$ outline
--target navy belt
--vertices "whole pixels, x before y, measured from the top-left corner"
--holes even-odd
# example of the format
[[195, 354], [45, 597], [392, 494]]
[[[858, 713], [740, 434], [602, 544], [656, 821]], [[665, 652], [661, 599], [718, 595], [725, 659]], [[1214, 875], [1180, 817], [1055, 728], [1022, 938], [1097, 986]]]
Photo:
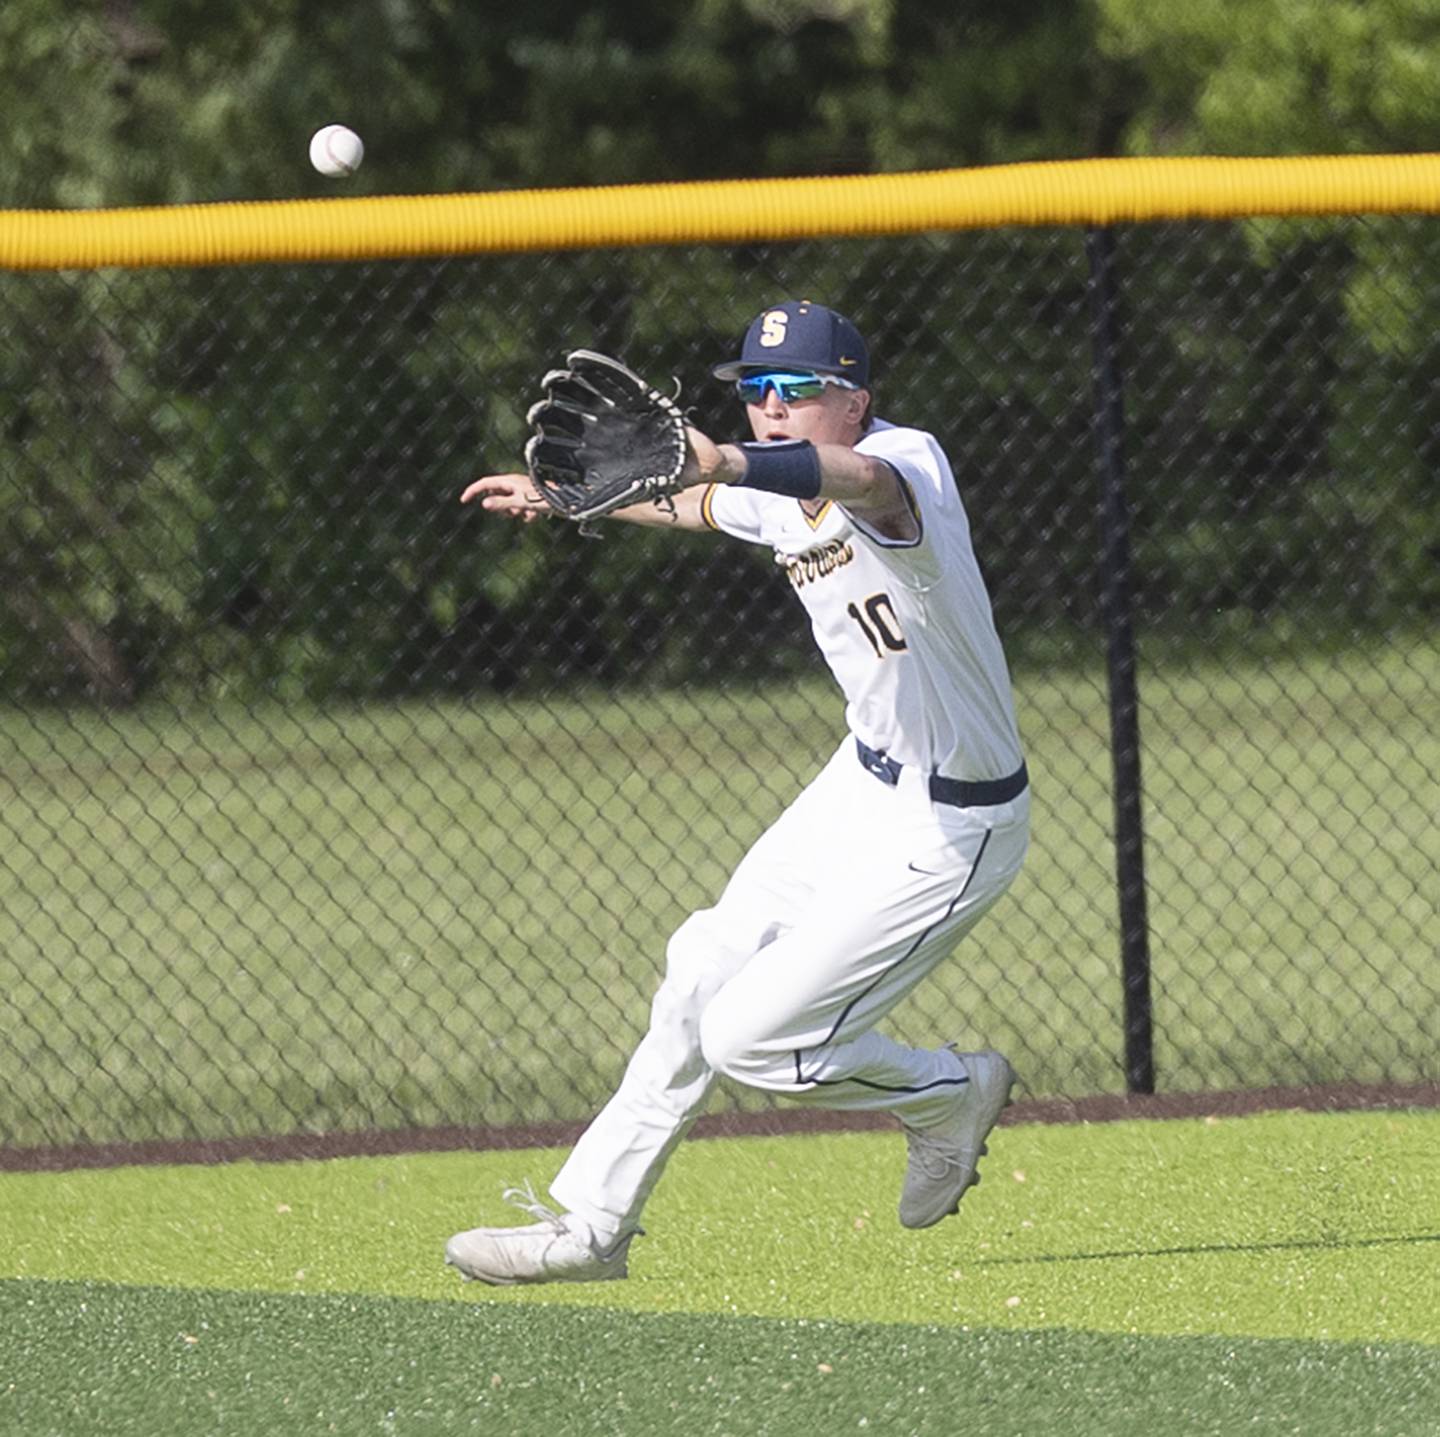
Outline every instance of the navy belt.
[[[958, 807], [984, 807], [1008, 802], [1023, 792], [1028, 785], [1028, 774], [1024, 762], [1012, 775], [995, 780], [975, 781], [958, 780], [934, 774], [929, 775], [929, 791], [932, 801]], [[856, 738], [857, 753], [862, 766], [889, 786], [897, 786], [903, 767], [901, 763], [871, 748]]]

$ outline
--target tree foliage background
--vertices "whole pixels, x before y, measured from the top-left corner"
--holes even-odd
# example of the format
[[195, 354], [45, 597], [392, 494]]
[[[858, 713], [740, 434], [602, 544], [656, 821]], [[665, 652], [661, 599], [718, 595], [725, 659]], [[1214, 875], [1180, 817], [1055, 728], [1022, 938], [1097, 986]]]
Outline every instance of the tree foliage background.
[[[12, 695], [133, 701], [157, 686], [364, 695], [444, 685], [506, 687], [549, 673], [696, 675], [783, 662], [792, 615], [771, 572], [644, 535], [588, 546], [570, 534], [463, 522], [453, 499], [472, 473], [513, 464], [538, 368], [575, 343], [614, 347], [651, 372], [685, 377], [707, 423], [731, 422], [698, 382], [760, 304], [794, 288], [852, 310], [872, 335], [888, 394], [955, 451], [1000, 606], [1015, 640], [1086, 620], [1093, 602], [1092, 463], [1084, 259], [1076, 236], [1011, 233], [871, 246], [577, 256], [471, 264], [0, 276], [0, 675]], [[326, 10], [288, 0], [201, 4], [198, 0], [9, 0], [0, 10], [0, 208], [92, 207], [335, 195], [305, 160], [309, 133], [339, 119], [366, 137], [367, 161], [343, 193], [387, 194], [920, 169], [1113, 154], [1425, 151], [1440, 148], [1440, 8], [1432, 0], [1022, 1], [934, 6], [899, 0], [646, 0], [581, 8], [545, 0], [516, 8], [438, 0], [369, 0]], [[1191, 631], [1276, 623], [1287, 576], [1311, 569], [1325, 613], [1346, 631], [1433, 620], [1440, 603], [1440, 523], [1435, 496], [1440, 254], [1425, 225], [1341, 223], [1215, 229], [1208, 249], [1158, 231], [1124, 236], [1125, 366], [1146, 379], [1129, 390], [1142, 588], [1153, 619]], [[713, 627], [702, 647], [632, 620], [657, 606], [734, 614], [733, 641]]]

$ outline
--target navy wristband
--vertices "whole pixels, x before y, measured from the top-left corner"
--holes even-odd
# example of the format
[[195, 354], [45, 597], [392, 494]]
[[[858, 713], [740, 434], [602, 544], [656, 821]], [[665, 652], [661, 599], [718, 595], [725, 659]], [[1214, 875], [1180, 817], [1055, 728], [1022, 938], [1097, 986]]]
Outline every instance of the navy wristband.
[[821, 486], [821, 471], [818, 453], [809, 440], [786, 440], [774, 442], [745, 442], [738, 446], [747, 456], [747, 467], [744, 477], [734, 482], [737, 487], [748, 487], [799, 499], [811, 499], [819, 497]]

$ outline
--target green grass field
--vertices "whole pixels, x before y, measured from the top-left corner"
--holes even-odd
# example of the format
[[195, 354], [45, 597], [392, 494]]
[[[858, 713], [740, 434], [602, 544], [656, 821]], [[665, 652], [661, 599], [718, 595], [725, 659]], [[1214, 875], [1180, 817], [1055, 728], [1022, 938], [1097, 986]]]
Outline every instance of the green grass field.
[[[330, 710], [164, 712], [0, 718], [0, 769], [8, 785], [0, 858], [0, 1140], [11, 1144], [584, 1117], [605, 1097], [641, 1030], [669, 934], [687, 912], [710, 901], [751, 839], [780, 811], [837, 738], [840, 704], [827, 680], [781, 689]], [[1440, 865], [1440, 728], [1434, 720], [1440, 661], [1431, 642], [1396, 643], [1384, 651], [1149, 670], [1143, 680], [1150, 897], [1160, 1080], [1170, 1090], [1427, 1076], [1440, 1016], [1434, 876]], [[1035, 793], [1034, 849], [1021, 882], [972, 944], [894, 1016], [900, 1037], [999, 1045], [1014, 1055], [1032, 1095], [1120, 1089], [1117, 954], [1106, 706], [1097, 674], [1053, 672], [1016, 681]]]
[[653, 1199], [624, 1284], [496, 1290], [461, 1284], [439, 1258], [453, 1228], [515, 1216], [499, 1202], [499, 1188], [527, 1176], [543, 1189], [562, 1155], [546, 1150], [0, 1176], [0, 1432], [55, 1437], [324, 1433], [777, 1434], [822, 1431], [988, 1437], [1182, 1434], [1427, 1437], [1440, 1433], [1440, 1112], [1401, 1111], [1002, 1129], [960, 1217], [916, 1235], [893, 1217], [904, 1156], [898, 1133], [717, 1140], [684, 1145]]

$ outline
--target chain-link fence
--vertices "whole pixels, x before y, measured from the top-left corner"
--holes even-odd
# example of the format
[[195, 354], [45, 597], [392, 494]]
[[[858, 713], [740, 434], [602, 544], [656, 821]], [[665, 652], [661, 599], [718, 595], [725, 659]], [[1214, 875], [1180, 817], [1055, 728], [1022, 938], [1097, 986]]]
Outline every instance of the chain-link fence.
[[[1434, 1078], [1440, 1017], [1440, 642], [1440, 388], [1440, 228], [1426, 220], [1134, 227], [1114, 235], [1112, 306], [1081, 231], [1010, 231], [898, 240], [399, 263], [0, 276], [0, 784], [0, 1145], [579, 1119], [603, 1102], [644, 1025], [670, 930], [717, 894], [732, 865], [840, 740], [844, 718], [784, 577], [765, 554], [722, 538], [612, 528], [596, 543], [559, 524], [514, 527], [457, 505], [475, 474], [515, 467], [538, 374], [578, 344], [619, 353], [654, 380], [678, 375], [701, 426], [726, 437], [742, 416], [709, 371], [764, 303], [805, 294], [850, 313], [872, 341], [880, 413], [935, 432], [952, 456], [1011, 661], [1035, 797], [1032, 858], [1011, 896], [890, 1025], [901, 1038], [1005, 1047], [1033, 1094], [1116, 1092], [1128, 1076], [1121, 959], [1147, 961], [1156, 1081], [1164, 1090]], [[1143, 786], [1121, 810], [1129, 919], [1118, 901], [1112, 716], [1138, 719], [1139, 751], [1121, 734], [1115, 758]], [[1134, 632], [1138, 701], [1126, 704], [1125, 628]]]

